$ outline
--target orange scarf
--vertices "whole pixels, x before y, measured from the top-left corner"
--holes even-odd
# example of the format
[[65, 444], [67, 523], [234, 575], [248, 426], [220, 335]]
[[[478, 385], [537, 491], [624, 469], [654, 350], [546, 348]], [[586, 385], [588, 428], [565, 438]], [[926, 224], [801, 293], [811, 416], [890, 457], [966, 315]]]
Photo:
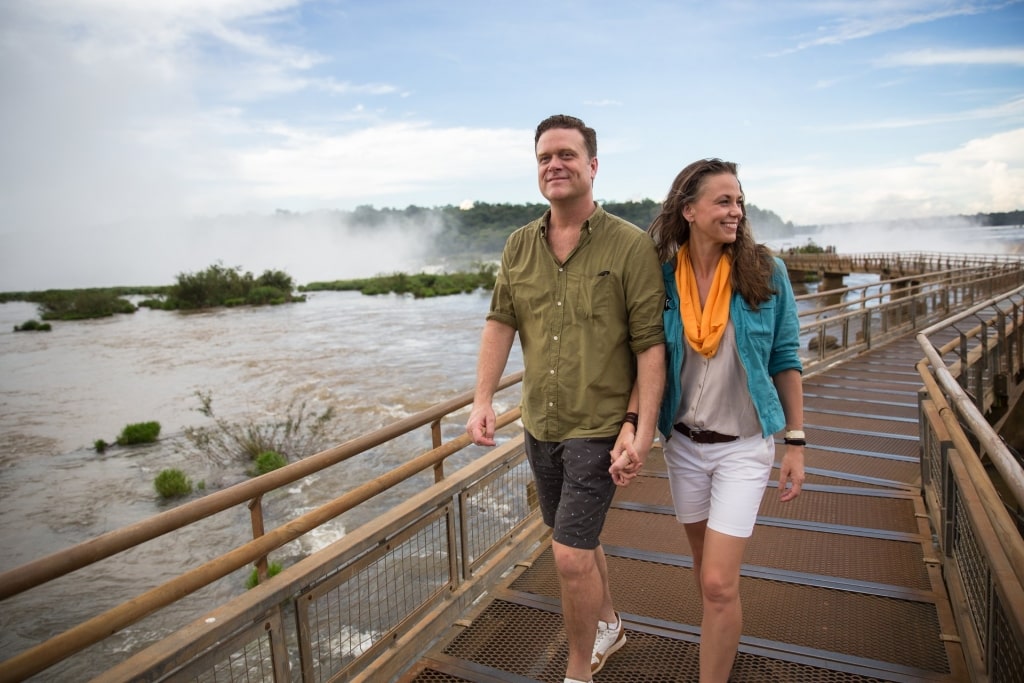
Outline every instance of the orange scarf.
[[716, 267], [713, 281], [703, 311], [700, 306], [700, 297], [695, 275], [689, 255], [688, 244], [684, 244], [678, 252], [675, 273], [677, 287], [680, 299], [680, 312], [687, 341], [694, 350], [707, 358], [714, 357], [727, 326], [732, 291], [730, 279], [731, 262], [728, 256], [723, 253]]

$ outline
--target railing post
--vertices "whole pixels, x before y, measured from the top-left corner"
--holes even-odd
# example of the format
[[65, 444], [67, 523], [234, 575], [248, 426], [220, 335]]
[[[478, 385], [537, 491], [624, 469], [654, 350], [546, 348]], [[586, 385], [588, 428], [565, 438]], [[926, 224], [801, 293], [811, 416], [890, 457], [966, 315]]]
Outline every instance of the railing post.
[[959, 341], [958, 352], [960, 363], [961, 371], [956, 378], [958, 383], [963, 389], [968, 390], [968, 373], [969, 363], [968, 354], [967, 337], [965, 333], [958, 331]]
[[[248, 505], [250, 512], [251, 526], [254, 540], [260, 538], [265, 534], [265, 530], [262, 506], [262, 493], [252, 499]], [[267, 580], [268, 566], [267, 554], [264, 554], [256, 560], [255, 565], [258, 581], [263, 582]]]
[[[432, 422], [430, 426], [431, 430], [433, 448], [436, 449], [440, 447], [442, 443], [441, 421], [439, 419]], [[445, 478], [444, 471], [444, 459], [434, 465], [433, 469], [435, 484], [441, 481]]]
[[989, 370], [989, 357], [988, 328], [987, 321], [983, 319], [980, 325], [980, 331], [979, 340], [981, 348], [981, 357], [975, 372], [975, 396], [974, 396], [976, 407], [983, 413], [985, 412], [984, 397], [985, 384], [984, 384], [986, 372]]

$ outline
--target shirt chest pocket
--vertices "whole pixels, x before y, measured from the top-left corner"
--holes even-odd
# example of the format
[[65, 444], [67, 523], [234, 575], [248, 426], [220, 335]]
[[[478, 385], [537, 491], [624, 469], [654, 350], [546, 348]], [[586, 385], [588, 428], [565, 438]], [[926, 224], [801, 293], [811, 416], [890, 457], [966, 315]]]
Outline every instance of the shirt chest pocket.
[[776, 310], [774, 299], [760, 303], [757, 310], [752, 309], [745, 300], [740, 299], [740, 306], [743, 317], [742, 331], [738, 330], [749, 340], [758, 353], [767, 355], [771, 350], [774, 337]]
[[618, 276], [610, 270], [599, 270], [598, 272], [584, 275], [573, 274], [568, 281], [570, 289], [575, 288], [575, 292], [569, 291], [570, 300], [575, 301], [576, 314], [583, 320], [600, 320], [617, 313], [621, 306], [616, 304], [622, 300], [622, 292]]

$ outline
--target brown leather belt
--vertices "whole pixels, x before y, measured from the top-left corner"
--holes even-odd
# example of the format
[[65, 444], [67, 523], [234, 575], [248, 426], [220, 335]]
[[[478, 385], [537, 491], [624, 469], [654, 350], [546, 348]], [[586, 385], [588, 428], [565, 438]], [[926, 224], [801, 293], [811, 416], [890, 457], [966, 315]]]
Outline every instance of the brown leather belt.
[[737, 440], [739, 436], [727, 435], [708, 430], [693, 429], [682, 423], [678, 423], [674, 425], [675, 430], [679, 432], [696, 443], [706, 444], [723, 443], [731, 442]]

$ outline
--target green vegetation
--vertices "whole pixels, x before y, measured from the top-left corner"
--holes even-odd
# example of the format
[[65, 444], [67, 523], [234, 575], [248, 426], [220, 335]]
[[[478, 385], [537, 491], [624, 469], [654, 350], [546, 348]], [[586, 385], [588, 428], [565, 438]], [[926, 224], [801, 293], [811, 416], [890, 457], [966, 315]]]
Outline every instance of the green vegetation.
[[255, 458], [255, 470], [257, 475], [265, 474], [285, 466], [287, 463], [284, 457], [275, 451], [263, 451]]
[[53, 327], [48, 323], [42, 323], [33, 319], [25, 321], [22, 325], [13, 327], [14, 332], [29, 331], [51, 331]]
[[789, 249], [791, 253], [816, 254], [835, 252], [834, 247], [824, 247], [817, 245], [813, 239], [808, 239], [807, 243], [804, 245]]
[[105, 452], [109, 445], [105, 440], [101, 439], [94, 440], [94, 447], [97, 452], [101, 454]]
[[431, 274], [423, 273], [411, 275], [399, 273], [371, 278], [311, 283], [299, 289], [303, 291], [337, 290], [342, 291], [359, 291], [367, 295], [395, 293], [400, 294], [411, 294], [416, 298], [425, 298], [472, 292], [479, 288], [493, 289], [495, 279], [496, 265], [479, 265], [477, 272], [461, 272], [445, 274]]
[[279, 455], [285, 463], [321, 451], [329, 442], [328, 427], [334, 416], [333, 409], [329, 407], [320, 412], [309, 410], [305, 401], [297, 403], [293, 400], [285, 411], [283, 419], [262, 423], [249, 418], [236, 424], [214, 414], [211, 394], [197, 391], [196, 395], [200, 402], [199, 412], [215, 421], [211, 427], [185, 428], [185, 437], [189, 444], [199, 452], [215, 462], [229, 462], [239, 460], [256, 463], [262, 453], [271, 452]]
[[175, 284], [169, 287], [163, 300], [147, 299], [141, 305], [168, 310], [192, 310], [223, 306], [254, 305], [274, 305], [288, 302], [305, 301], [304, 297], [292, 295], [295, 287], [292, 277], [282, 271], [268, 270], [257, 278], [250, 272], [242, 272], [241, 267], [229, 268], [216, 263], [197, 273], [180, 273]]
[[121, 446], [155, 442], [159, 435], [161, 427], [160, 422], [150, 421], [151, 422], [136, 423], [125, 426], [117, 439], [117, 444]]
[[[255, 587], [259, 584], [259, 576], [256, 568], [254, 567], [251, 571], [246, 582], [246, 588], [251, 589]], [[276, 562], [272, 562], [268, 565], [267, 572], [267, 579], [271, 578], [281, 572], [283, 568], [281, 564]]]
[[45, 298], [55, 296], [69, 296], [78, 293], [104, 293], [117, 297], [123, 297], [133, 295], [141, 295], [145, 296], [162, 294], [167, 287], [160, 287], [142, 286], [132, 287], [116, 286], [118, 287], [75, 289], [53, 289], [42, 291], [20, 291], [0, 293], [0, 304], [15, 301], [25, 301], [39, 303]]
[[148, 297], [139, 304], [148, 308], [166, 310], [193, 310], [219, 306], [268, 305], [305, 301], [305, 296], [294, 294], [295, 286], [291, 276], [279, 270], [268, 270], [258, 277], [249, 272], [242, 272], [241, 267], [229, 268], [216, 264], [198, 273], [183, 273], [178, 275], [176, 284], [163, 287], [122, 287], [61, 290], [54, 289], [37, 292], [10, 292], [0, 294], [0, 303], [11, 301], [30, 301], [38, 304], [41, 318], [45, 320], [76, 320], [111, 316], [117, 313], [134, 313], [138, 308], [123, 296], [140, 295]]
[[165, 469], [160, 472], [154, 481], [154, 486], [158, 494], [165, 499], [189, 495], [192, 491], [192, 483], [181, 470], [175, 469]]
[[[432, 213], [439, 214], [443, 228], [435, 241], [436, 255], [445, 256], [475, 254], [479, 256], [500, 254], [506, 239], [514, 230], [542, 216], [549, 207], [543, 203], [513, 204], [491, 204], [480, 202], [467, 209], [451, 206], [425, 211], [411, 206], [401, 213], [405, 216], [415, 215], [427, 219]], [[600, 202], [605, 210], [646, 230], [660, 211], [661, 203], [650, 199], [638, 201], [619, 202], [607, 201]], [[759, 241], [776, 236], [793, 234], [795, 227], [773, 213], [748, 204], [747, 213]], [[371, 215], [373, 210], [368, 207], [359, 207], [351, 219], [354, 224]], [[383, 210], [376, 215], [388, 215]]]
[[131, 302], [121, 297], [114, 289], [84, 289], [82, 290], [48, 290], [38, 294], [34, 301], [38, 303], [41, 317], [45, 320], [78, 320], [113, 316], [119, 313], [135, 313], [136, 307]]

